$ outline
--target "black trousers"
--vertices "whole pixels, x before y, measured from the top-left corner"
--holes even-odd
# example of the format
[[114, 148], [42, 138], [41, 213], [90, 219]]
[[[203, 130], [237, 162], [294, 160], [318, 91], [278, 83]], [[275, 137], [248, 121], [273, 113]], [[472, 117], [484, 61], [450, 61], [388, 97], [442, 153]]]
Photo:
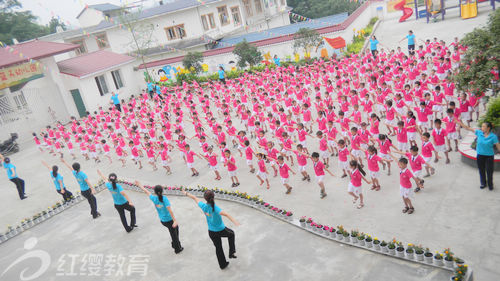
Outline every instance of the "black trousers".
[[493, 188], [493, 180], [494, 160], [494, 156], [490, 156], [480, 155], [478, 153], [477, 158], [477, 164], [479, 172], [480, 178], [480, 182], [481, 186], [487, 186], [491, 188]]
[[122, 111], [121, 108], [121, 104], [115, 104], [116, 109], [121, 112]]
[[24, 198], [25, 190], [25, 181], [20, 178], [16, 177], [17, 178], [13, 178], [9, 180], [14, 183], [16, 186], [20, 199], [22, 199]]
[[224, 86], [226, 83], [226, 79], [224, 78], [219, 78], [220, 81], [223, 82]]
[[372, 56], [375, 58], [376, 57], [375, 52], [378, 50], [371, 50]]
[[[120, 216], [121, 221], [126, 231], [128, 232], [132, 231], [134, 225], [136, 224], [135, 207], [130, 205], [128, 201], [127, 203], [120, 205], [116, 205], [115, 203], [115, 207], [118, 212]], [[129, 211], [130, 213], [130, 225], [127, 224], [127, 220], [125, 214], [125, 210]]]
[[173, 220], [166, 222], [161, 221], [162, 225], [163, 225], [168, 228], [171, 238], [172, 242], [171, 243], [172, 248], [176, 251], [179, 251], [181, 248], [181, 244], [179, 240], [179, 226], [173, 227]]
[[83, 191], [81, 192], [83, 196], [87, 199], [91, 209], [91, 213], [94, 218], [97, 216], [97, 202], [95, 196], [92, 194], [91, 189], [87, 189], [89, 190]]
[[63, 200], [67, 201], [71, 200], [72, 194], [72, 193], [65, 188], [62, 189], [64, 189], [64, 193], [63, 194], [60, 190], [56, 191], [63, 196]]
[[221, 231], [217, 232], [209, 231], [209, 236], [211, 239], [216, 249], [216, 254], [218, 261], [220, 267], [223, 268], [227, 263], [222, 245], [222, 241], [221, 239], [222, 237], [226, 237], [228, 238], [229, 248], [229, 254], [231, 255], [235, 253], [236, 252], [235, 247], [235, 238], [234, 231], [226, 227], [226, 228]]
[[408, 51], [410, 55], [414, 55], [415, 53], [415, 46], [414, 44], [412, 45], [408, 45]]

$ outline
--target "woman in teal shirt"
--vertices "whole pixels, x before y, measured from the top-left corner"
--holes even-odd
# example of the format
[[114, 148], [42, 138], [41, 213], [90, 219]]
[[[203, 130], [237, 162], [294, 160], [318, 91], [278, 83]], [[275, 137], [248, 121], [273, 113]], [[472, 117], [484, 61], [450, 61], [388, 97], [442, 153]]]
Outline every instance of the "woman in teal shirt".
[[81, 168], [79, 163], [75, 162], [70, 166], [62, 157], [61, 159], [62, 163], [71, 170], [80, 187], [81, 194], [87, 199], [91, 209], [91, 216], [95, 219], [102, 215], [97, 211], [97, 203], [96, 199], [94, 195], [96, 192], [89, 181], [86, 174], [80, 170]]
[[214, 192], [208, 189], [204, 194], [204, 199], [208, 202], [206, 203], [202, 202], [195, 196], [184, 191], [183, 193], [195, 201], [205, 214], [209, 232], [209, 235], [216, 249], [216, 254], [220, 268], [224, 269], [230, 264], [226, 260], [223, 249], [221, 238], [226, 237], [228, 238], [229, 246], [229, 258], [236, 258], [235, 253], [236, 253], [235, 246], [235, 238], [234, 231], [224, 226], [221, 215], [226, 217], [237, 226], [241, 225], [227, 213], [221, 210], [214, 202]]
[[167, 197], [163, 193], [163, 189], [160, 185], [156, 185], [154, 188], [155, 195], [151, 194], [139, 181], [135, 181], [135, 184], [141, 188], [148, 196], [153, 203], [158, 213], [161, 222], [164, 226], [168, 228], [170, 235], [172, 240], [171, 245], [175, 252], [177, 254], [183, 251], [184, 247], [183, 249], [179, 240], [179, 227], [176, 219], [174, 215], [169, 201]]
[[25, 193], [25, 182], [23, 179], [19, 178], [17, 174], [16, 167], [11, 163], [10, 158], [6, 157], [4, 157], [1, 153], [0, 156], [0, 165], [3, 160], [3, 166], [7, 171], [7, 175], [9, 180], [15, 184], [20, 198], [22, 200], [26, 199], [27, 197]]
[[59, 173], [58, 172], [58, 166], [56, 165], [52, 166], [52, 168], [44, 161], [42, 159], [42, 164], [50, 170], [51, 170], [50, 175], [50, 176], [53, 181], [56, 188], [57, 193], [61, 194], [63, 196], [63, 200], [66, 202], [71, 200], [72, 196], [72, 192], [66, 189], [66, 187], [64, 184], [63, 180], [63, 176]]
[[489, 190], [493, 190], [493, 181], [494, 159], [494, 146], [496, 146], [498, 152], [500, 149], [500, 144], [498, 138], [495, 134], [491, 132], [493, 127], [491, 122], [484, 122], [481, 126], [481, 130], [476, 130], [466, 125], [461, 121], [457, 119], [457, 120], [462, 127], [472, 132], [474, 132], [477, 137], [477, 144], [476, 148], [477, 154], [477, 162], [480, 178], [480, 188], [483, 189], [488, 185]]
[[[114, 203], [115, 208], [118, 212], [123, 226], [127, 232], [131, 232], [136, 226], [135, 206], [131, 203], [128, 196], [121, 185], [117, 184], [117, 175], [114, 173], [109, 174], [108, 179], [109, 180], [107, 183], [106, 179], [99, 169], [97, 172], [103, 181], [105, 181], [105, 185], [111, 193]], [[130, 225], [128, 225], [125, 213], [125, 209], [130, 212]]]

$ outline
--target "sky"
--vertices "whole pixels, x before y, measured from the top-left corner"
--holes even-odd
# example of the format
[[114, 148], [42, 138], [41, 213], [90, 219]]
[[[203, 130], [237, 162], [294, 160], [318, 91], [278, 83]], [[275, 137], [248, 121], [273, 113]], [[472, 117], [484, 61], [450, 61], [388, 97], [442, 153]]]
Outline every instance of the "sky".
[[[62, 20], [66, 25], [68, 21], [75, 27], [79, 25], [76, 16], [88, 5], [106, 3], [114, 4], [120, 6], [127, 4], [129, 5], [138, 0], [19, 0], [22, 5], [22, 10], [30, 10], [35, 16], [39, 17], [38, 22], [42, 24], [47, 24], [53, 16]], [[160, 1], [157, 0], [145, 0], [144, 3], [145, 7], [152, 6], [155, 2], [156, 4]]]

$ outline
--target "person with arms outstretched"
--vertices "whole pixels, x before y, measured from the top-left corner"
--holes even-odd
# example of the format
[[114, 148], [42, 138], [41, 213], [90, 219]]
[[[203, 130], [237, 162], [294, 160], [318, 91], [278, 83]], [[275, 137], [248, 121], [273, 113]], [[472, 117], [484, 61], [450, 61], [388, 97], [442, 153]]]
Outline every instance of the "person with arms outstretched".
[[0, 156], [0, 162], [3, 162], [3, 167], [6, 169], [9, 180], [15, 184], [20, 198], [22, 200], [26, 199], [27, 197], [25, 193], [25, 181], [22, 179], [18, 177], [16, 167], [12, 164], [10, 158], [8, 157], [4, 157], [1, 153]]

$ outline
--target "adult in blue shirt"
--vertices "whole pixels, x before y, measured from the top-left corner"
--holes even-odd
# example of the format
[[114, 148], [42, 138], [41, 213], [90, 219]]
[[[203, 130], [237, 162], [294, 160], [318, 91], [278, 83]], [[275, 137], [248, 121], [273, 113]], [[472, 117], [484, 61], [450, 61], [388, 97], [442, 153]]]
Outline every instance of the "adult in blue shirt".
[[221, 216], [225, 216], [226, 217], [237, 226], [241, 225], [227, 213], [221, 210], [214, 202], [214, 192], [208, 189], [204, 194], [204, 198], [207, 203], [202, 202], [195, 196], [184, 191], [183, 193], [195, 201], [205, 214], [209, 232], [209, 235], [216, 249], [216, 254], [220, 268], [224, 269], [230, 264], [226, 260], [223, 249], [221, 238], [226, 237], [228, 238], [229, 246], [229, 258], [236, 258], [235, 253], [236, 253], [235, 246], [235, 238], [234, 231], [226, 227], [225, 226]]
[[279, 67], [281, 66], [280, 62], [280, 58], [276, 55], [275, 54], [273, 59], [275, 64], [275, 65]]
[[373, 56], [376, 57], [377, 50], [377, 46], [379, 43], [379, 42], [375, 36], [372, 36], [370, 39], [370, 49]]
[[71, 200], [72, 198], [72, 192], [66, 189], [66, 187], [63, 181], [63, 176], [59, 173], [58, 172], [58, 166], [55, 165], [51, 167], [44, 161], [42, 161], [42, 164], [50, 170], [51, 170], [50, 174], [49, 174], [56, 188], [57, 193], [61, 194], [63, 196], [63, 200], [66, 202]]
[[481, 126], [481, 130], [474, 129], [464, 124], [462, 121], [458, 120], [459, 124], [464, 128], [472, 132], [474, 132], [477, 137], [477, 144], [476, 148], [477, 156], [477, 164], [479, 172], [480, 178], [480, 188], [483, 189], [488, 185], [489, 190], [493, 190], [493, 181], [494, 159], [494, 145], [497, 149], [497, 152], [500, 151], [500, 145], [498, 137], [491, 131], [493, 127], [491, 122], [484, 122]]
[[176, 219], [172, 210], [171, 205], [167, 197], [163, 194], [163, 190], [162, 186], [158, 185], [154, 186], [154, 195], [142, 185], [139, 181], [135, 181], [135, 184], [141, 188], [148, 196], [153, 203], [156, 209], [162, 225], [168, 228], [170, 235], [172, 240], [171, 245], [175, 253], [177, 254], [183, 251], [184, 247], [183, 249], [179, 240], [179, 227]]
[[121, 106], [118, 93], [114, 92], [112, 92], [111, 99], [113, 103], [117, 110], [121, 112]]
[[[122, 186], [117, 183], [117, 175], [114, 173], [109, 174], [108, 179], [108, 183], [100, 170], [97, 170], [97, 172], [101, 178], [105, 182], [105, 185], [110, 192], [112, 196], [114, 203], [115, 208], [118, 212], [123, 226], [127, 232], [131, 232], [136, 226], [135, 206], [131, 203], [129, 198]], [[125, 210], [130, 211], [130, 225], [128, 224], [126, 219]]]
[[415, 53], [415, 45], [416, 39], [414, 34], [413, 34], [412, 30], [409, 30], [408, 35], [407, 35], [402, 39], [398, 42], [402, 42], [403, 40], [407, 40], [408, 42], [408, 51], [409, 55], [414, 55]]
[[219, 76], [219, 80], [225, 84], [226, 84], [225, 77], [225, 72], [222, 66], [219, 66], [218, 74]]
[[6, 169], [7, 173], [8, 179], [15, 184], [18, 192], [19, 197], [22, 201], [28, 197], [25, 195], [25, 183], [23, 179], [19, 178], [17, 174], [16, 167], [11, 163], [10, 158], [6, 157], [4, 157], [1, 153], [0, 155], [0, 159], [2, 163], [3, 161], [3, 167]]
[[96, 199], [94, 195], [96, 192], [95, 190], [89, 181], [86, 174], [80, 170], [80, 164], [76, 162], [70, 166], [62, 157], [61, 159], [62, 163], [71, 170], [80, 187], [81, 194], [87, 199], [91, 209], [91, 216], [95, 219], [102, 215], [97, 211], [97, 203]]

